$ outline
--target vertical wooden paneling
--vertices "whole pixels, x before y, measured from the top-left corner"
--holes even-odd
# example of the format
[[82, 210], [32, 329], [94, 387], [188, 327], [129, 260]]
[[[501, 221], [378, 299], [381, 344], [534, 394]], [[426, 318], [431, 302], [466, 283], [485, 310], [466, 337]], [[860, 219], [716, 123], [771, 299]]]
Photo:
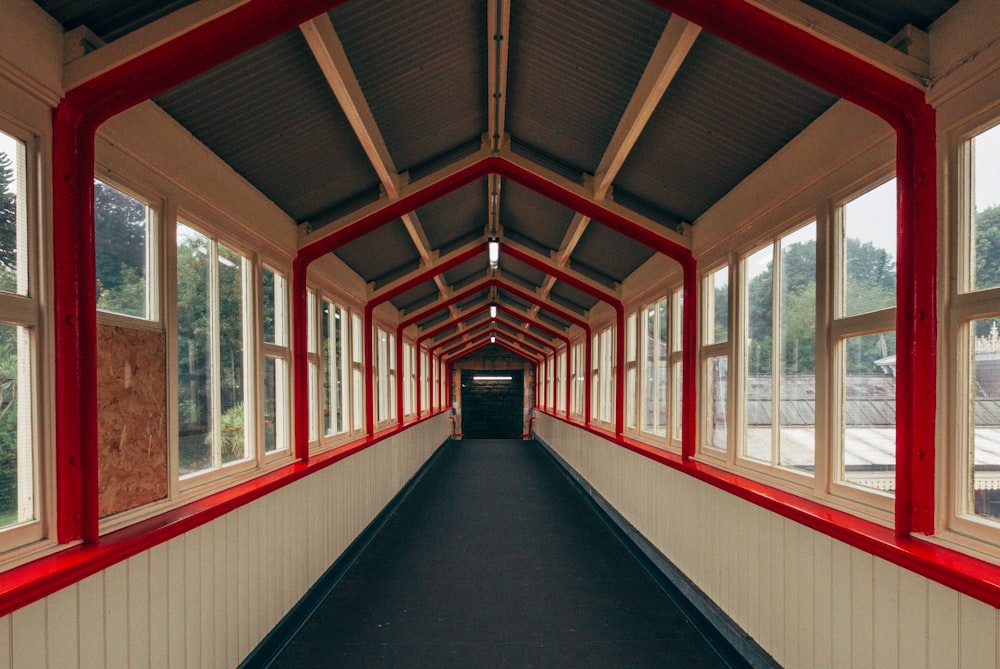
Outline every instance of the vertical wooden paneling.
[[873, 645], [873, 559], [871, 555], [857, 551], [851, 551], [851, 566], [852, 570], [851, 587], [852, 606], [851, 611], [852, 633], [852, 668], [857, 669], [873, 667], [874, 652]]
[[959, 614], [959, 595], [954, 591], [931, 581], [928, 585], [928, 666], [933, 668], [940, 667], [959, 667], [959, 648], [961, 621]]
[[[0, 619], [0, 668], [129, 667], [160, 667], [183, 668], [236, 666], [375, 516], [436, 449], [449, 426], [444, 416], [421, 424], [414, 432], [401, 434], [170, 541], [132, 557], [47, 598]], [[637, 476], [652, 476], [633, 461], [630, 466]]]
[[541, 415], [535, 426], [540, 435], [609, 502], [621, 504], [619, 511], [639, 529], [650, 527], [645, 536], [678, 568], [721, 607], [778, 662], [787, 667], [893, 667], [908, 669], [1000, 667], [998, 610], [958, 594], [945, 587], [729, 495], [668, 468], [649, 461], [580, 429]]
[[963, 669], [970, 668], [994, 668], [998, 666], [997, 642], [997, 609], [965, 596], [960, 596], [959, 614], [961, 622], [960, 627], [961, 643], [960, 665]]
[[814, 604], [816, 577], [815, 570], [814, 547], [812, 539], [813, 532], [801, 525], [789, 523], [794, 530], [794, 535], [798, 550], [797, 560], [798, 566], [796, 589], [798, 593], [797, 620], [796, 636], [798, 643], [797, 653], [798, 666], [807, 667], [813, 666], [814, 650]]
[[18, 669], [43, 669], [47, 666], [46, 659], [46, 601], [42, 600], [18, 610], [11, 614], [13, 645], [12, 666]]
[[76, 666], [79, 661], [79, 647], [78, 628], [76, 621], [78, 606], [78, 589], [75, 585], [55, 593], [47, 599], [45, 628], [56, 630], [66, 630], [61, 634], [48, 634], [47, 639], [47, 657], [49, 666], [71, 667]]
[[149, 641], [150, 607], [149, 590], [150, 586], [149, 553], [145, 552], [131, 558], [127, 561], [128, 571], [128, 612], [129, 667], [146, 667], [150, 664]]
[[898, 568], [881, 559], [874, 559], [874, 608], [873, 632], [874, 636], [874, 667], [891, 667], [898, 666], [899, 652], [899, 589]]
[[832, 547], [832, 631], [832, 666], [837, 667], [850, 667], [852, 661], [853, 635], [852, 614], [852, 564], [850, 547], [840, 542], [833, 542]]
[[901, 570], [899, 574], [899, 596], [898, 600], [899, 620], [899, 653], [898, 666], [916, 669], [928, 669], [928, 637], [913, 636], [916, 631], [930, 629], [928, 625], [928, 584], [927, 580], [912, 572]]
[[168, 668], [169, 630], [169, 549], [167, 544], [160, 544], [148, 552], [149, 594], [149, 656], [151, 669], [164, 669]]
[[820, 669], [833, 667], [832, 648], [833, 579], [832, 562], [832, 540], [827, 536], [813, 532], [814, 582], [813, 631], [813, 657], [812, 666]]
[[166, 543], [168, 556], [166, 579], [168, 587], [166, 604], [167, 608], [168, 646], [167, 658], [170, 669], [181, 669], [186, 666], [186, 595], [187, 597], [185, 537], [181, 536]]
[[129, 660], [129, 636], [128, 573], [129, 562], [125, 561], [112, 566], [104, 571], [104, 623], [105, 660], [107, 667], [127, 667]]
[[105, 626], [104, 611], [105, 607], [104, 586], [104, 573], [102, 572], [83, 580], [77, 585], [78, 597], [77, 611], [78, 621], [77, 627], [80, 641], [80, 651], [79, 655], [81, 667], [105, 667]]
[[12, 669], [12, 646], [11, 615], [0, 617], [0, 669]]

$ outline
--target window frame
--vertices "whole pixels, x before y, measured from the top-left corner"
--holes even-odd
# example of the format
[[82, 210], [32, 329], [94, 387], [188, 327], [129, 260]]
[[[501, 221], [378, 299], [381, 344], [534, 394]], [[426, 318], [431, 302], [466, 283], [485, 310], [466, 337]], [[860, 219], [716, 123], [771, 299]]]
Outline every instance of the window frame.
[[161, 332], [166, 330], [166, 320], [164, 306], [166, 300], [165, 285], [170, 279], [166, 275], [163, 257], [166, 245], [164, 241], [164, 226], [167, 219], [166, 197], [154, 193], [156, 189], [140, 184], [136, 179], [131, 179], [108, 167], [95, 163], [95, 180], [100, 182], [147, 206], [148, 216], [146, 231], [146, 299], [147, 317], [142, 317], [97, 309], [98, 323]]
[[[171, 285], [169, 299], [172, 305], [167, 333], [168, 366], [168, 399], [170, 403], [168, 425], [169, 452], [171, 456], [171, 498], [183, 499], [225, 481], [225, 487], [265, 464], [263, 437], [258, 429], [257, 400], [260, 393], [257, 383], [262, 378], [259, 361], [261, 340], [259, 336], [262, 319], [259, 306], [262, 302], [260, 282], [260, 255], [197, 216], [179, 209], [167, 235], [168, 251], [176, 264], [177, 247], [176, 231], [178, 225], [183, 225], [206, 237], [216, 250], [210, 254], [210, 258], [217, 258], [219, 244], [242, 257], [244, 312], [242, 318], [244, 335], [250, 339], [243, 342], [244, 386], [244, 436], [246, 457], [237, 461], [183, 475], [179, 471], [179, 387], [177, 354], [179, 342], [176, 313], [176, 285], [178, 280], [176, 265], [172, 264], [167, 283]], [[221, 419], [221, 413], [217, 417], [214, 398], [211, 407], [213, 421]], [[212, 382], [221, 381], [217, 369], [211, 369]], [[218, 285], [218, 274], [210, 276], [210, 285]], [[214, 349], [209, 355], [213, 358], [218, 354]], [[217, 431], [215, 424], [210, 429]]]
[[[735, 306], [733, 286], [739, 284], [739, 265], [727, 256], [709, 265], [701, 275], [699, 297], [699, 373], [704, 382], [700, 384], [699, 405], [704, 409], [700, 412], [698, 446], [697, 450], [700, 455], [730, 464], [734, 463], [733, 434], [733, 408], [736, 394], [733, 381], [733, 330]], [[727, 371], [726, 388], [724, 393], [726, 405], [724, 410], [726, 430], [725, 444], [721, 448], [709, 444], [708, 438], [713, 432], [712, 423], [713, 400], [710, 394], [712, 386], [709, 382], [711, 364], [718, 359], [725, 360]], [[727, 278], [727, 328], [725, 341], [716, 341], [715, 328], [715, 276], [725, 270]]]
[[[31, 478], [34, 518], [0, 529], [0, 549], [5, 561], [26, 557], [53, 541], [55, 504], [54, 460], [51, 446], [55, 429], [50, 392], [52, 367], [42, 363], [53, 358], [48, 353], [52, 346], [48, 328], [49, 316], [43, 297], [49, 288], [42, 269], [51, 267], [51, 238], [41, 230], [42, 217], [40, 191], [37, 183], [45, 162], [41, 152], [44, 142], [42, 136], [19, 124], [8, 121], [6, 116], [0, 115], [0, 131], [22, 145], [24, 153], [24, 183], [17, 186], [25, 201], [23, 207], [25, 234], [23, 253], [19, 253], [18, 264], [25, 262], [27, 267], [23, 274], [24, 292], [0, 292], [0, 324], [23, 328], [27, 333], [27, 371], [18, 375], [18, 394], [20, 398], [22, 381], [27, 380], [27, 421], [30, 431], [26, 444], [18, 444], [19, 452], [23, 447], [31, 453]], [[18, 367], [22, 363], [18, 354]]]
[[[258, 424], [263, 462], [268, 463], [290, 457], [293, 449], [293, 426], [292, 381], [291, 316], [291, 283], [286, 273], [276, 268], [277, 263], [262, 261], [256, 265], [259, 278], [255, 283], [259, 288], [257, 312], [260, 316], [256, 319], [258, 326], [259, 357], [257, 386], [260, 390], [257, 397]], [[282, 337], [277, 336], [279, 326], [275, 323], [275, 343], [266, 342], [263, 331], [264, 311], [264, 300], [263, 279], [265, 271], [269, 271], [277, 277], [281, 277], [283, 285], [282, 296]], [[275, 450], [268, 452], [265, 444], [266, 397], [264, 378], [268, 359], [281, 360], [284, 365], [284, 383], [279, 385], [276, 377], [276, 423], [275, 428], [276, 444], [280, 444], [283, 438], [284, 446], [276, 446]], [[279, 305], [275, 304], [276, 322]]]
[[945, 365], [939, 364], [939, 385], [943, 376], [954, 382], [946, 386], [958, 392], [945, 392], [949, 439], [944, 440], [946, 451], [938, 455], [936, 477], [938, 485], [939, 518], [943, 518], [944, 526], [939, 535], [967, 550], [981, 551], [994, 558], [1000, 553], [1000, 520], [978, 515], [966, 505], [972, 494], [970, 464], [974, 441], [972, 415], [968, 394], [973, 380], [970, 366], [972, 325], [975, 320], [1000, 317], [1000, 286], [975, 290], [972, 279], [975, 240], [972, 223], [976, 206], [971, 202], [975, 177], [971, 140], [987, 131], [1000, 127], [1000, 109], [994, 107], [959, 124], [949, 135], [949, 161], [956, 166], [951, 175], [949, 206], [951, 223], [947, 229], [949, 241], [949, 259], [953, 268], [947, 290], [946, 314], [942, 321], [947, 324], [942, 343], [946, 346]]

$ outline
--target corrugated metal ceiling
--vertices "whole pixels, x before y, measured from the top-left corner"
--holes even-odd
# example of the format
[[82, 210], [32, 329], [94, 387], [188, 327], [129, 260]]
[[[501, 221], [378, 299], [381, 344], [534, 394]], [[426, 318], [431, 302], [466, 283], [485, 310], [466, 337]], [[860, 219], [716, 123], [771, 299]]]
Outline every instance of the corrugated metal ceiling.
[[[159, 96], [155, 102], [294, 219], [316, 228], [379, 198], [379, 180], [299, 30], [291, 31]], [[613, 198], [619, 204], [670, 227], [696, 219], [835, 102], [835, 98], [707, 32], [702, 32], [614, 180]], [[577, 183], [596, 169], [670, 15], [644, 0], [511, 0], [510, 13], [508, 89], [504, 98], [509, 146], [516, 153]], [[468, 0], [354, 0], [331, 11], [330, 17], [398, 172], [408, 171], [411, 182], [478, 150], [492, 115], [487, 60], [496, 45], [487, 28], [487, 2]], [[499, 207], [502, 236], [547, 255], [561, 246], [575, 213], [519, 185], [503, 180]], [[84, 24], [108, 42], [146, 25], [194, 0], [37, 0], [66, 30]], [[484, 236], [490, 221], [488, 186], [485, 178], [420, 208], [416, 213], [430, 249], [441, 254]], [[956, 0], [804, 0], [808, 4], [882, 41], [910, 23], [923, 30]], [[398, 219], [336, 252], [362, 278], [381, 286], [419, 267], [421, 254]], [[592, 221], [571, 254], [570, 268], [611, 287], [627, 277], [653, 254], [648, 248]], [[485, 254], [444, 273], [444, 281], [454, 290], [488, 275]], [[545, 273], [526, 264], [503, 258], [500, 274], [531, 289], [544, 284]], [[551, 298], [578, 311], [594, 307], [594, 298], [558, 281]], [[392, 301], [398, 308], [412, 311], [439, 294], [430, 280]], [[500, 300], [526, 310], [532, 306], [501, 289]], [[569, 324], [543, 309], [539, 318], [560, 328]], [[449, 317], [445, 310], [419, 324], [426, 328]], [[461, 303], [470, 308], [487, 300], [485, 291]]]

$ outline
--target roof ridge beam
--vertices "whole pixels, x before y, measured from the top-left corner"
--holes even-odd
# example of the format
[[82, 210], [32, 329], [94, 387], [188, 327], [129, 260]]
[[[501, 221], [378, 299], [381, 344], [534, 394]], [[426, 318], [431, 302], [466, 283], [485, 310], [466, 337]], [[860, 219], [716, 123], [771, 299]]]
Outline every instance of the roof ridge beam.
[[488, 98], [487, 102], [489, 145], [495, 150], [499, 150], [505, 131], [506, 93], [509, 57], [510, 31], [510, 0], [488, 0], [487, 14], [488, 18], [487, 37], [489, 41], [487, 49], [488, 55]]

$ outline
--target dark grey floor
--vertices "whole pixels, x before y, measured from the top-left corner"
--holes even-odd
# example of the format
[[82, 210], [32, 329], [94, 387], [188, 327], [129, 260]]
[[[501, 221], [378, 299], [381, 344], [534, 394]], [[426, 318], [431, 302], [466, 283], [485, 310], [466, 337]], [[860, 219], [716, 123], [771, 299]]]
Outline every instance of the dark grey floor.
[[531, 441], [487, 440], [450, 442], [378, 534], [271, 666], [280, 667], [707, 667], [741, 666], [730, 648], [713, 648], [624, 546], [589, 502], [538, 443]]

